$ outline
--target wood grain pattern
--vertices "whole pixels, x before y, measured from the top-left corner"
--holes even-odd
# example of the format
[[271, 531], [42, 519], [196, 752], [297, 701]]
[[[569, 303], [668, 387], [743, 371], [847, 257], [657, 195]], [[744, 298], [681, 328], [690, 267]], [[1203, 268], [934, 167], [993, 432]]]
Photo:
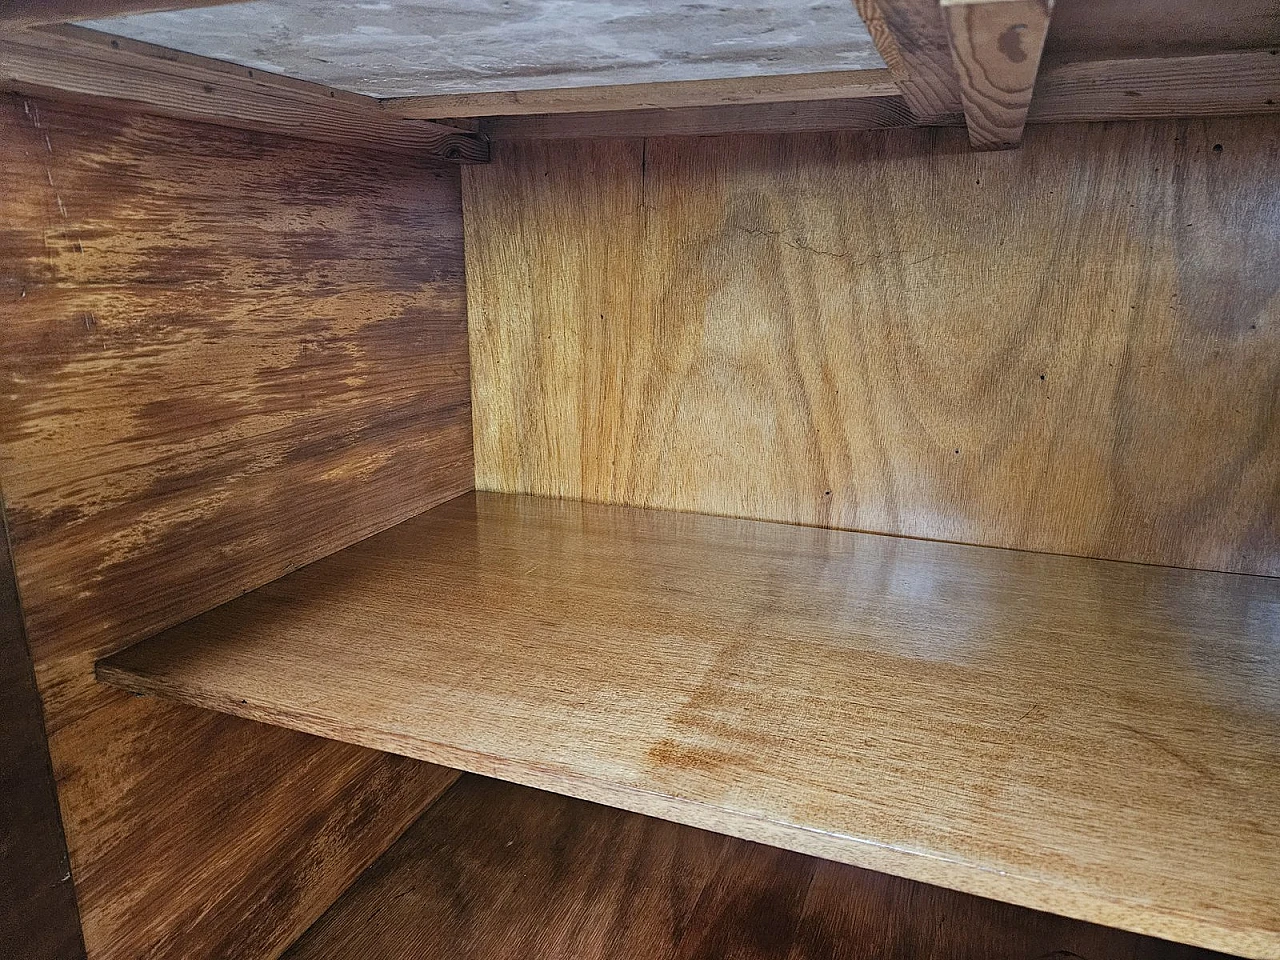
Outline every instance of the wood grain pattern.
[[747, 132], [804, 132], [852, 129], [877, 129], [913, 125], [914, 119], [903, 98], [895, 96], [791, 103], [732, 105], [675, 109], [620, 111], [484, 118], [481, 129], [491, 139], [560, 139], [637, 137], [682, 135], [703, 136]]
[[961, 131], [925, 130], [713, 139], [499, 144], [496, 163], [464, 171], [477, 473], [480, 489], [568, 497], [1117, 559], [1280, 576], [1280, 217], [1280, 118], [1032, 128], [1018, 155], [973, 155]]
[[133, 14], [149, 11], [182, 9], [239, 2], [244, 0], [0, 0], [0, 24], [7, 28]]
[[445, 125], [400, 119], [380, 111], [375, 99], [72, 26], [67, 26], [0, 36], [0, 89], [32, 96], [86, 101], [100, 108], [123, 109], [347, 146], [362, 150], [377, 149], [458, 162], [487, 160], [487, 146], [481, 137]]
[[928, 124], [953, 124], [962, 122], [961, 86], [951, 55], [947, 27], [937, 0], [852, 0], [918, 123]]
[[286, 960], [432, 960], [614, 960], [621, 956], [658, 960], [1178, 960], [1211, 960], [1216, 954], [1020, 908], [497, 781], [466, 775], [407, 832], [286, 954]]
[[1280, 580], [1096, 561], [548, 499], [470, 493], [100, 663], [98, 677], [122, 687], [382, 749], [1033, 908], [1261, 959], [1280, 957], [1280, 665], [1275, 639]]
[[441, 94], [380, 100], [381, 108], [392, 115], [409, 118], [430, 119], [465, 116], [504, 116], [644, 110], [778, 102], [836, 100], [896, 96], [899, 89], [886, 69], [873, 69], [717, 79], [621, 84], [464, 94]]
[[1122, 4], [1109, 0], [1058, 0], [1054, 15], [1054, 26], [1046, 46], [1046, 56], [1076, 60], [1187, 54], [1203, 54], [1280, 45], [1280, 7], [1272, 0], [1233, 0], [1228, 4], [1207, 4], [1199, 0], [1127, 0]]
[[977, 149], [1006, 149], [1020, 144], [1050, 21], [1053, 0], [941, 0], [951, 42], [971, 144]]
[[126, 698], [93, 682], [93, 660], [472, 487], [472, 469], [459, 193], [456, 168], [162, 119], [62, 109], [10, 96], [0, 106], [7, 161], [0, 170], [0, 325], [5, 330], [0, 456], [17, 572], [90, 957], [269, 957], [279, 952], [443, 787], [439, 770], [192, 710]]
[[1116, 59], [1042, 64], [1030, 110], [1029, 122], [1058, 122], [1202, 116], [1223, 116], [1280, 112], [1280, 54], [1274, 48], [1201, 55]]
[[24, 632], [3, 512], [0, 501], [0, 956], [30, 960], [83, 960], [85, 953], [39, 699]]
[[[1275, 54], [1268, 50], [1246, 50], [1220, 54], [1042, 64], [1027, 122], [1095, 121], [1238, 115], [1280, 112], [1280, 75]], [[558, 139], [720, 135], [736, 133], [807, 132], [878, 129], [917, 125], [913, 114], [901, 96], [669, 109], [490, 117], [482, 120], [482, 129], [490, 139]]]

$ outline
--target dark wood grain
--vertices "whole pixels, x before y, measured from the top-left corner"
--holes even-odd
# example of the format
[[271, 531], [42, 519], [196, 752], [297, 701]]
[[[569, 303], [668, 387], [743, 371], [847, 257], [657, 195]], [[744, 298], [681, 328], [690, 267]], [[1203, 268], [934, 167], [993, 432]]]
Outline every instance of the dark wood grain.
[[669, 109], [489, 117], [482, 121], [481, 130], [493, 139], [553, 139], [676, 136], [701, 136], [748, 132], [786, 132], [876, 129], [910, 125], [915, 121], [903, 98], [894, 96], [853, 99], [734, 105]]
[[468, 775], [451, 788], [285, 955], [286, 960], [616, 960], [935, 960], [1206, 960], [1222, 955], [1032, 911], [559, 796]]
[[25, 960], [74, 960], [85, 957], [80, 925], [39, 700], [25, 637], [0, 497], [0, 956]]
[[470, 488], [472, 467], [458, 175], [455, 168], [164, 119], [68, 109], [10, 96], [0, 102], [5, 161], [0, 171], [1, 462], [16, 567], [90, 957], [268, 957], [282, 949], [447, 784], [449, 774], [425, 765], [180, 707], [126, 698], [93, 682], [93, 660]]
[[1034, 908], [1260, 958], [1280, 958], [1280, 903], [1273, 880], [1280, 872], [1280, 665], [1272, 613], [1280, 604], [1280, 581], [530, 497], [470, 493], [103, 661], [97, 675], [128, 689], [332, 737]]
[[7, 27], [22, 26], [107, 17], [121, 16], [157, 10], [168, 10], [217, 5], [234, 2], [239, 0], [0, 0], [0, 25]]
[[1243, 119], [1031, 127], [1021, 150], [1000, 156], [971, 152], [961, 131], [908, 129], [841, 134], [497, 143], [494, 163], [464, 169], [477, 472], [480, 489], [558, 496], [1154, 563], [1280, 576], [1280, 232], [1280, 116]]
[[1053, 26], [1046, 47], [1046, 55], [1080, 60], [1130, 56], [1152, 56], [1218, 52], [1280, 45], [1280, 7], [1272, 0], [1233, 0], [1228, 4], [1207, 4], [1197, 0], [1129, 0], [1121, 4], [1110, 0], [1056, 0]]

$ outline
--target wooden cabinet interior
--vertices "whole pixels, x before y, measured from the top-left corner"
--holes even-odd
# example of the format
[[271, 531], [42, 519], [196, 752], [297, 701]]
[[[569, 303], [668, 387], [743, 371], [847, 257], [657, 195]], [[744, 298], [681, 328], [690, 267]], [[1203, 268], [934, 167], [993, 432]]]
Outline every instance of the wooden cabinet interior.
[[[831, 958], [1203, 958], [1207, 949], [1280, 960], [1280, 272], [1280, 7], [1263, 0], [1215, 8], [1185, 0], [856, 0], [848, 69], [562, 84], [521, 74], [520, 88], [379, 95], [377, 58], [409, 35], [361, 30], [360, 16], [420, 15], [415, 0], [328, 8], [370, 46], [355, 89], [307, 73], [308, 50], [236, 29], [219, 61], [190, 40], [229, 11], [193, 0], [0, 0], [0, 478], [13, 567], [0, 563], [4, 738], [0, 807], [0, 955], [57, 960], [416, 956]], [[163, 7], [161, 32], [104, 19]], [[248, 21], [310, 0], [270, 0], [234, 10]], [[249, 61], [285, 50], [301, 67], [285, 76]]]
[[468, 494], [99, 663], [98, 677], [124, 688], [534, 786], [1001, 900], [1205, 946], [1243, 952], [1276, 952], [1269, 882], [1280, 870], [1271, 827], [1280, 815], [1274, 775], [1280, 760], [1280, 673], [1272, 616], [1280, 604], [1280, 580], [1079, 559], [737, 520], [494, 494]]
[[285, 954], [285, 960], [349, 960], [370, 956], [391, 960], [449, 957], [459, 960], [614, 960], [622, 956], [661, 960], [1226, 960], [1223, 955], [1038, 912], [497, 781], [465, 775]]

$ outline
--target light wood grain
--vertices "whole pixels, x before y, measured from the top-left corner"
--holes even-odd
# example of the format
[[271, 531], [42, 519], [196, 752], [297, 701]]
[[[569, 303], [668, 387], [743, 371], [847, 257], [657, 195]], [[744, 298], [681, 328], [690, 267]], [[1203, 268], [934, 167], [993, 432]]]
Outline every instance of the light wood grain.
[[405, 118], [430, 119], [453, 117], [601, 112], [680, 108], [759, 103], [834, 100], [895, 96], [900, 91], [886, 69], [872, 69], [698, 80], [603, 85], [465, 94], [435, 94], [426, 96], [382, 99], [379, 104], [388, 113]]
[[947, 27], [937, 0], [852, 0], [918, 123], [930, 124], [954, 124], [962, 121], [961, 85], [951, 55]]
[[624, 138], [658, 136], [704, 136], [748, 132], [806, 132], [857, 129], [881, 129], [915, 124], [913, 115], [902, 97], [876, 97], [848, 100], [826, 100], [809, 102], [736, 105], [674, 109], [555, 114], [484, 118], [481, 129], [489, 139], [539, 139]]
[[977, 149], [1006, 149], [1020, 144], [1050, 21], [1053, 0], [941, 0], [951, 42], [971, 144]]
[[504, 783], [467, 775], [439, 801], [286, 953], [286, 960], [420, 960], [439, 957], [472, 960], [613, 960], [623, 956], [648, 960], [1094, 960], [1206, 960], [1224, 956], [1004, 904]]
[[0, 97], [0, 218], [1, 464], [14, 556], [90, 958], [258, 958], [276, 956], [442, 789], [448, 778], [431, 767], [185, 708], [124, 697], [93, 682], [93, 660], [396, 522], [473, 485], [457, 168], [164, 119], [62, 109], [44, 101]]
[[545, 499], [471, 493], [98, 664], [98, 678], [124, 687], [477, 772], [1012, 903], [1252, 957], [1280, 958], [1280, 665], [1274, 644], [1280, 580], [1123, 564]]
[[0, 38], [0, 89], [29, 95], [84, 100], [100, 108], [129, 109], [159, 115], [366, 149], [379, 149], [450, 161], [484, 161], [488, 148], [481, 137], [446, 125], [400, 119], [380, 111], [374, 99], [294, 79], [71, 26], [7, 34]]
[[1221, 116], [1280, 112], [1280, 55], [1275, 48], [1200, 55], [1117, 59], [1062, 63], [1043, 63], [1030, 109], [1029, 122], [1117, 120], [1168, 117]]
[[551, 495], [1127, 560], [1280, 575], [1280, 236], [1280, 119], [1032, 128], [1018, 154], [973, 154], [959, 130], [673, 140], [498, 144], [496, 163], [464, 172], [478, 487], [483, 489]]

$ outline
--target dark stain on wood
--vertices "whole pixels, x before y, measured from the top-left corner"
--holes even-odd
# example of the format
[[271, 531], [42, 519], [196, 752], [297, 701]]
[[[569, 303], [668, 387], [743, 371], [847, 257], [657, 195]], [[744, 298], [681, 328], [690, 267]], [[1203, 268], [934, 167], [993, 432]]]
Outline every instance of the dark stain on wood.
[[74, 960], [85, 956], [77, 908], [40, 707], [24, 632], [0, 501], [0, 955], [25, 960]]
[[493, 780], [465, 775], [380, 858], [287, 953], [284, 960], [342, 960], [365, 956], [391, 960], [611, 960], [621, 956], [658, 960], [1091, 960], [1212, 960], [1223, 955], [1042, 913]]
[[466, 490], [473, 484], [459, 177], [456, 167], [152, 117], [119, 115], [8, 96], [0, 101], [0, 318], [6, 347], [0, 355], [0, 455], [18, 578], [89, 951], [97, 958], [273, 957], [430, 803], [453, 775], [432, 766], [188, 708], [125, 697], [93, 682], [93, 661]]

